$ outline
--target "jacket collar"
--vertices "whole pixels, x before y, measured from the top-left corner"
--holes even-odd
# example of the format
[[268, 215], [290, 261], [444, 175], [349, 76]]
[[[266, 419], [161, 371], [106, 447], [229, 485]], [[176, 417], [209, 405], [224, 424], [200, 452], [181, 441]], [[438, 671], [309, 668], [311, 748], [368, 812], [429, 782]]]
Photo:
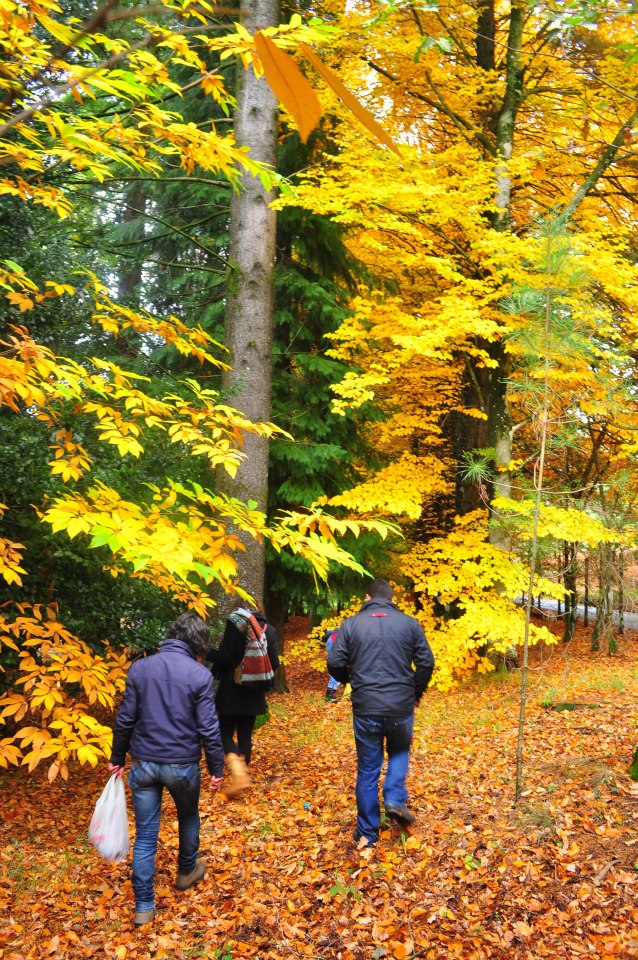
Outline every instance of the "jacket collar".
[[168, 638], [160, 643], [160, 650], [163, 652], [168, 651], [173, 652], [177, 652], [185, 654], [193, 659], [196, 659], [189, 645], [184, 641], [173, 638]]
[[364, 602], [360, 609], [360, 612], [367, 610], [373, 607], [378, 607], [388, 609], [397, 609], [396, 604], [392, 601], [379, 598], [372, 598]]

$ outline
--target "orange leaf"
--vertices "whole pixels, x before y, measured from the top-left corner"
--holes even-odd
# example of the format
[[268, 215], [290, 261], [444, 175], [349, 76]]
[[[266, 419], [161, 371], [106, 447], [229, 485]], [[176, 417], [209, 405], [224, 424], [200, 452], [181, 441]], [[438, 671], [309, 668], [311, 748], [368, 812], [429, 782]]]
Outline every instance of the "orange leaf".
[[286, 110], [290, 113], [298, 127], [301, 138], [305, 143], [310, 134], [318, 125], [321, 115], [321, 109], [316, 95], [312, 87], [292, 58], [278, 47], [275, 43], [259, 31], [254, 34], [254, 43], [263, 67], [265, 77], [271, 88]]
[[354, 114], [367, 129], [382, 143], [399, 156], [400, 152], [397, 146], [392, 139], [370, 113], [345, 86], [341, 81], [306, 44], [301, 43], [299, 47], [315, 69], [341, 100]]

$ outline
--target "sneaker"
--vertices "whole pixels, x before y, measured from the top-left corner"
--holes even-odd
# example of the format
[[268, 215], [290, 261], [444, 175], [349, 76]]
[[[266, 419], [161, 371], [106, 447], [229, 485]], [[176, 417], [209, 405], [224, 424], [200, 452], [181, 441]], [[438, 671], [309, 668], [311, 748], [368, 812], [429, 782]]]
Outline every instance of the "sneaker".
[[137, 911], [135, 914], [134, 921], [135, 927], [139, 928], [151, 922], [155, 919], [156, 912], [155, 909], [144, 911]]
[[181, 890], [186, 890], [198, 883], [205, 877], [206, 869], [204, 860], [198, 860], [195, 866], [191, 872], [187, 874], [178, 872], [175, 884], [176, 889]]
[[405, 805], [386, 805], [385, 812], [388, 819], [395, 821], [402, 825], [407, 826], [412, 824], [416, 821], [416, 817]]

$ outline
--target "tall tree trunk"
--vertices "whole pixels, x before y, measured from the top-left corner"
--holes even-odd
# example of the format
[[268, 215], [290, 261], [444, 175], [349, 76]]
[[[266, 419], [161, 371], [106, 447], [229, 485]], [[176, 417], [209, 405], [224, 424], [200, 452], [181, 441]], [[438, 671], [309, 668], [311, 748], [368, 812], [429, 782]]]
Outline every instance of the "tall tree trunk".
[[[506, 59], [505, 82], [505, 91], [496, 122], [496, 164], [495, 168], [496, 212], [493, 219], [495, 230], [504, 231], [510, 230], [511, 182], [510, 161], [512, 157], [517, 114], [523, 97], [523, 59], [522, 48], [526, 3], [521, 0], [515, 0], [511, 6]], [[492, 350], [497, 365], [492, 372], [488, 422], [489, 442], [495, 453], [496, 477], [494, 485], [494, 496], [510, 497], [511, 492], [511, 480], [509, 468], [512, 457], [512, 423], [507, 394], [507, 380], [510, 370], [510, 362], [504, 343], [495, 344]], [[508, 544], [498, 523], [497, 512], [491, 540], [497, 546], [507, 548]]]
[[624, 569], [625, 571], [624, 556], [621, 549], [618, 554], [616, 566], [618, 573], [617, 602], [618, 620], [618, 631], [620, 637], [624, 636]]
[[615, 653], [617, 648], [614, 630], [613, 616], [614, 612], [613, 593], [613, 562], [612, 549], [609, 544], [600, 544], [599, 549], [599, 582], [597, 616], [592, 638], [591, 650], [595, 652], [599, 650], [602, 642], [607, 644], [607, 650], [609, 654]]
[[577, 583], [576, 550], [575, 544], [565, 541], [564, 546], [564, 585], [566, 590], [565, 613], [563, 641], [567, 643], [573, 639], [577, 616]]
[[[126, 190], [123, 210], [119, 222], [123, 228], [123, 240], [129, 245], [133, 242], [142, 239], [144, 235], [144, 220], [147, 201], [145, 184], [141, 182], [134, 182]], [[138, 310], [140, 303], [140, 290], [142, 279], [143, 258], [130, 252], [135, 248], [129, 246], [129, 255], [127, 259], [122, 259], [119, 266], [118, 275], [118, 301]]]
[[[277, 635], [278, 651], [281, 656], [285, 651], [285, 629], [288, 611], [288, 598], [287, 594], [267, 589], [267, 620], [275, 627]], [[289, 688], [286, 675], [285, 664], [282, 662], [275, 675], [274, 690], [278, 693], [289, 693]]]
[[[270, 206], [273, 196], [265, 191], [260, 180], [244, 172], [241, 190], [232, 197], [226, 323], [226, 345], [229, 349], [231, 369], [224, 374], [223, 385], [229, 402], [253, 421], [270, 419], [271, 403], [275, 238], [276, 218]], [[238, 148], [247, 147], [252, 158], [275, 167], [277, 142], [277, 100], [263, 77], [258, 79], [251, 68], [245, 70], [239, 67], [235, 131]], [[244, 442], [245, 459], [234, 478], [222, 477], [218, 485], [223, 491], [244, 501], [255, 500], [260, 510], [266, 512], [268, 484], [268, 439], [247, 435]], [[265, 545], [239, 533], [247, 551], [240, 555], [239, 583], [256, 599], [263, 601], [265, 578]], [[279, 8], [277, 0], [243, 0], [240, 13], [242, 23], [250, 33], [279, 23]]]

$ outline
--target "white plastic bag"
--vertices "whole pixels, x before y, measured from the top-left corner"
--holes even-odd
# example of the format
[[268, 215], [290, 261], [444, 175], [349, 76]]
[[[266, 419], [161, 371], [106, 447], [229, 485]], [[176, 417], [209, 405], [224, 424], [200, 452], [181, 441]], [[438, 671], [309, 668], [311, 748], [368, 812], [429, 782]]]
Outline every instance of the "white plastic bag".
[[89, 828], [88, 836], [90, 843], [94, 845], [99, 854], [107, 860], [117, 862], [126, 858], [129, 850], [129, 836], [125, 789], [122, 778], [112, 774], [96, 804]]

